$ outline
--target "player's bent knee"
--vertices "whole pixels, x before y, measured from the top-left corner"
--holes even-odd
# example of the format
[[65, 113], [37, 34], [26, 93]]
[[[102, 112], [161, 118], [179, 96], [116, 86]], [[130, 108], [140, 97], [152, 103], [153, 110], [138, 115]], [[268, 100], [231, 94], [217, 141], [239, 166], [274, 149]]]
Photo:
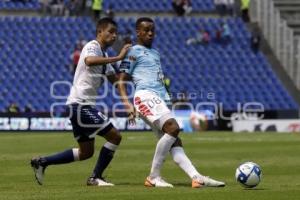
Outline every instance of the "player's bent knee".
[[122, 137], [120, 133], [117, 129], [114, 128], [112, 129], [104, 136], [107, 141], [112, 143], [116, 145], [119, 145], [122, 139]]
[[85, 160], [93, 156], [94, 152], [94, 140], [88, 140], [90, 141], [79, 142], [79, 150], [78, 152], [80, 161], [81, 160]]
[[180, 129], [178, 125], [178, 124], [175, 119], [171, 119], [167, 120], [163, 126], [163, 129], [162, 130], [166, 133], [170, 134], [171, 136], [176, 137], [179, 135]]
[[180, 131], [179, 127], [176, 127], [172, 128], [170, 132], [172, 136], [177, 137], [178, 137]]
[[115, 134], [111, 142], [114, 144], [119, 145], [121, 143], [122, 137], [120, 133], [118, 132], [119, 133]]
[[86, 151], [81, 151], [79, 152], [79, 156], [80, 160], [84, 160], [88, 159], [92, 157], [94, 153], [94, 150], [90, 150]]

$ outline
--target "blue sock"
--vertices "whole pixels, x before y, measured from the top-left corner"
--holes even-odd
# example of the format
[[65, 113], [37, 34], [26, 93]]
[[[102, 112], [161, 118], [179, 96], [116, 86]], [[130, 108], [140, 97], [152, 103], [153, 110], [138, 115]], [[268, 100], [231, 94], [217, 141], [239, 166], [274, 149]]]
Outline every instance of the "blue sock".
[[111, 161], [113, 157], [114, 151], [111, 150], [103, 146], [101, 150], [95, 167], [93, 173], [91, 177], [102, 178], [102, 174], [103, 172], [107, 167]]
[[68, 150], [50, 156], [42, 157], [42, 165], [46, 166], [50, 165], [63, 164], [73, 162], [74, 160], [73, 150], [72, 149], [68, 149]]

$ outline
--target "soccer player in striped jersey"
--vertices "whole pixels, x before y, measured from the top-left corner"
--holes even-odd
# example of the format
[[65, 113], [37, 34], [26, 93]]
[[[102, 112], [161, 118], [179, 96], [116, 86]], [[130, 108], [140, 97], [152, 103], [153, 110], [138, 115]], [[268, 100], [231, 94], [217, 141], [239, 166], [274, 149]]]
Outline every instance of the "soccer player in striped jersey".
[[108, 18], [103, 18], [98, 21], [96, 29], [96, 39], [89, 42], [83, 48], [75, 74], [73, 84], [68, 98], [66, 103], [70, 109], [70, 119], [72, 124], [74, 137], [77, 141], [79, 147], [65, 150], [65, 151], [48, 156], [37, 157], [31, 160], [31, 165], [34, 171], [35, 177], [38, 183], [42, 186], [45, 169], [51, 165], [63, 164], [78, 161], [85, 160], [93, 156], [94, 150], [95, 136], [98, 135], [104, 137], [106, 141], [101, 150], [95, 167], [91, 175], [87, 181], [87, 185], [98, 186], [113, 186], [113, 184], [108, 182], [103, 179], [103, 173], [111, 161], [116, 150], [121, 141], [121, 135], [106, 116], [95, 108], [97, 95], [97, 91], [106, 79], [113, 83], [117, 80], [117, 77], [111, 63], [119, 61], [123, 59], [131, 45], [124, 45], [117, 57], [107, 57], [106, 49], [113, 44], [117, 36], [117, 24], [112, 20]]
[[[171, 101], [163, 82], [163, 75], [160, 60], [160, 56], [159, 52], [152, 48], [152, 44], [155, 34], [155, 26], [154, 21], [150, 18], [139, 18], [136, 23], [137, 45], [133, 46], [128, 52], [125, 58], [120, 65], [120, 74], [119, 76], [120, 92], [124, 106], [128, 110], [129, 118], [131, 119], [135, 117], [134, 112], [134, 108], [137, 110], [141, 118], [152, 127], [152, 130], [157, 133], [159, 140], [158, 140], [149, 176], [145, 179], [145, 186], [152, 187], [173, 187], [173, 185], [167, 182], [161, 177], [160, 172], [162, 166], [168, 152], [170, 152], [175, 162], [182, 170], [186, 172], [191, 179], [193, 188], [199, 188], [204, 186], [217, 187], [226, 186], [223, 182], [214, 180], [208, 177], [202, 175], [198, 172], [184, 152], [181, 139], [178, 137], [180, 129], [178, 124], [168, 107], [166, 102]], [[134, 105], [129, 102], [125, 83], [132, 80], [135, 86]]]

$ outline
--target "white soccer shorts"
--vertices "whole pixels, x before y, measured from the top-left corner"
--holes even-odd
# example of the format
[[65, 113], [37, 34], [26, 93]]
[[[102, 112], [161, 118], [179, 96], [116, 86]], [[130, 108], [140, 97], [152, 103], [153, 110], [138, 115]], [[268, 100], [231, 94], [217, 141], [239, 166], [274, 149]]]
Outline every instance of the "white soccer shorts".
[[154, 127], [155, 127], [160, 130], [162, 130], [162, 128], [165, 122], [170, 119], [174, 117], [171, 112], [169, 108], [167, 106], [164, 100], [161, 99], [158, 95], [151, 91], [145, 90], [140, 90], [135, 93], [134, 98], [134, 105], [135, 109], [139, 112], [140, 117], [153, 128]]

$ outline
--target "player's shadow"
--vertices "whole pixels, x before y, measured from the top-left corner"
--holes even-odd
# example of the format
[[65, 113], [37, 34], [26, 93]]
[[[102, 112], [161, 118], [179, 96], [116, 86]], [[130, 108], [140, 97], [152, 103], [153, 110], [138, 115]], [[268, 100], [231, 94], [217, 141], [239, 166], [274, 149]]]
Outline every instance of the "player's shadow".
[[[249, 191], [261, 191], [270, 190], [267, 188], [244, 188], [244, 190]], [[181, 187], [191, 187], [191, 184], [189, 183], [175, 183], [173, 184], [176, 188], [176, 186]], [[217, 189], [218, 188], [225, 188], [229, 186], [227, 185], [224, 187], [213, 187]], [[205, 187], [208, 188], [213, 188], [211, 187]]]
[[266, 188], [246, 188], [243, 190], [249, 191], [253, 191], [251, 190], [256, 191], [260, 191], [269, 190]]
[[[120, 183], [115, 183], [116, 185], [123, 186], [142, 186], [144, 185], [143, 182], [118, 182]], [[189, 183], [174, 183], [174, 185], [173, 183], [174, 187], [191, 187], [191, 184]]]

